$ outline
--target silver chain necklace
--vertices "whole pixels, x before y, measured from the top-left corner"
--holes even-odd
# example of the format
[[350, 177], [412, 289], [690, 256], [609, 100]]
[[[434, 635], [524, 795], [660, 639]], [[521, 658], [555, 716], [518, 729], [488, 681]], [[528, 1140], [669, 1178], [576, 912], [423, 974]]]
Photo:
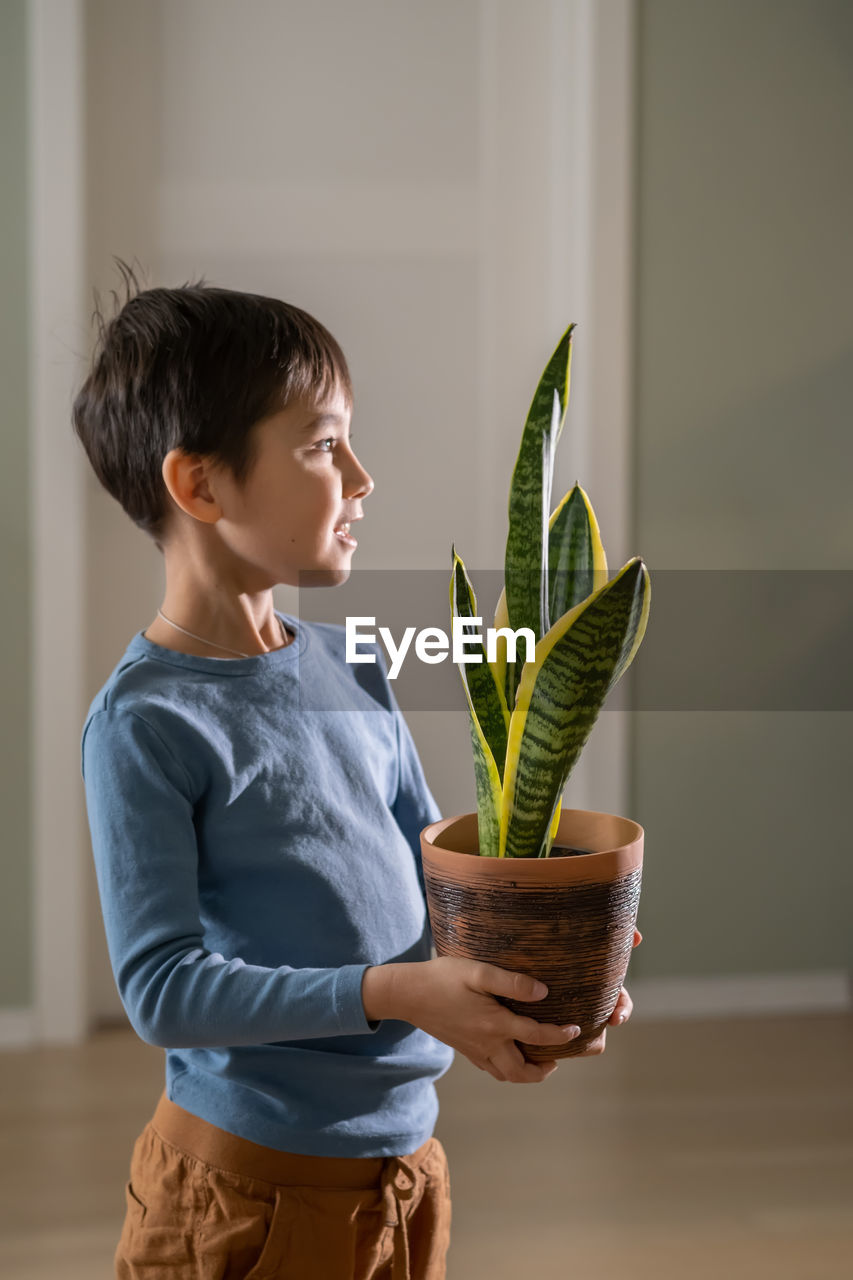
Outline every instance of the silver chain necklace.
[[[217, 644], [195, 634], [181, 627], [163, 614], [159, 607], [157, 612], [160, 617], [170, 625], [187, 635], [206, 644], [216, 647], [240, 657], [247, 658], [263, 655], [256, 655], [248, 654]], [[282, 620], [278, 618], [283, 638], [286, 645], [290, 643], [289, 635], [285, 626]]]

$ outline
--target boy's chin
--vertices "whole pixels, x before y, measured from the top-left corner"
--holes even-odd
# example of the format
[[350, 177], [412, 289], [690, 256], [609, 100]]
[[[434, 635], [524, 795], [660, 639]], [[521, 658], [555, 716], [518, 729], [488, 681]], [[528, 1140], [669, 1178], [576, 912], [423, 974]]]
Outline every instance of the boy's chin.
[[303, 569], [299, 571], [298, 580], [298, 587], [331, 587], [343, 584], [349, 579], [351, 572], [351, 566], [344, 566], [334, 569]]

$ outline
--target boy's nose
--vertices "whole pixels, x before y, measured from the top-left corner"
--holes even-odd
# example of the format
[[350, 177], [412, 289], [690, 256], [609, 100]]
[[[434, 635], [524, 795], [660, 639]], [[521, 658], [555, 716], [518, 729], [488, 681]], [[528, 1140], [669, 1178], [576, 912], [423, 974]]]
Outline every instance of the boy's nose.
[[355, 464], [348, 478], [347, 493], [352, 496], [366, 497], [374, 490], [374, 481], [364, 467], [354, 459]]

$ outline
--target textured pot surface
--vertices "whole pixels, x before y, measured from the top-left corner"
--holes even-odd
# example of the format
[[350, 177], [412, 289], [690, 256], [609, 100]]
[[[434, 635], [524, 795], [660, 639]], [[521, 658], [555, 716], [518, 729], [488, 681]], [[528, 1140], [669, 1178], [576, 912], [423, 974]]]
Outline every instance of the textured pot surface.
[[540, 859], [479, 857], [476, 812], [443, 819], [421, 831], [421, 847], [431, 926], [438, 954], [480, 960], [529, 975], [547, 984], [550, 993], [540, 1002], [501, 1001], [515, 1011], [543, 1022], [580, 1025], [582, 1035], [568, 1045], [546, 1046], [520, 1045], [527, 1060], [538, 1061], [578, 1055], [600, 1035], [615, 1007], [631, 954], [640, 893], [644, 830], [630, 819], [594, 811], [563, 809], [554, 845], [590, 852]]

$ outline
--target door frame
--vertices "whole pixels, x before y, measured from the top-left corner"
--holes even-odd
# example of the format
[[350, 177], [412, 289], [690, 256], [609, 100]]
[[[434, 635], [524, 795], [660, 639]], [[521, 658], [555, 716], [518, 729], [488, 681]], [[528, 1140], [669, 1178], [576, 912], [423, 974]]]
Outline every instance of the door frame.
[[83, 818], [84, 802], [79, 764], [85, 673], [85, 464], [70, 425], [71, 396], [85, 351], [85, 85], [84, 0], [27, 0], [29, 175], [29, 386], [32, 715], [31, 779], [33, 990], [32, 1039], [38, 1043], [77, 1043], [86, 1033], [86, 988]]

